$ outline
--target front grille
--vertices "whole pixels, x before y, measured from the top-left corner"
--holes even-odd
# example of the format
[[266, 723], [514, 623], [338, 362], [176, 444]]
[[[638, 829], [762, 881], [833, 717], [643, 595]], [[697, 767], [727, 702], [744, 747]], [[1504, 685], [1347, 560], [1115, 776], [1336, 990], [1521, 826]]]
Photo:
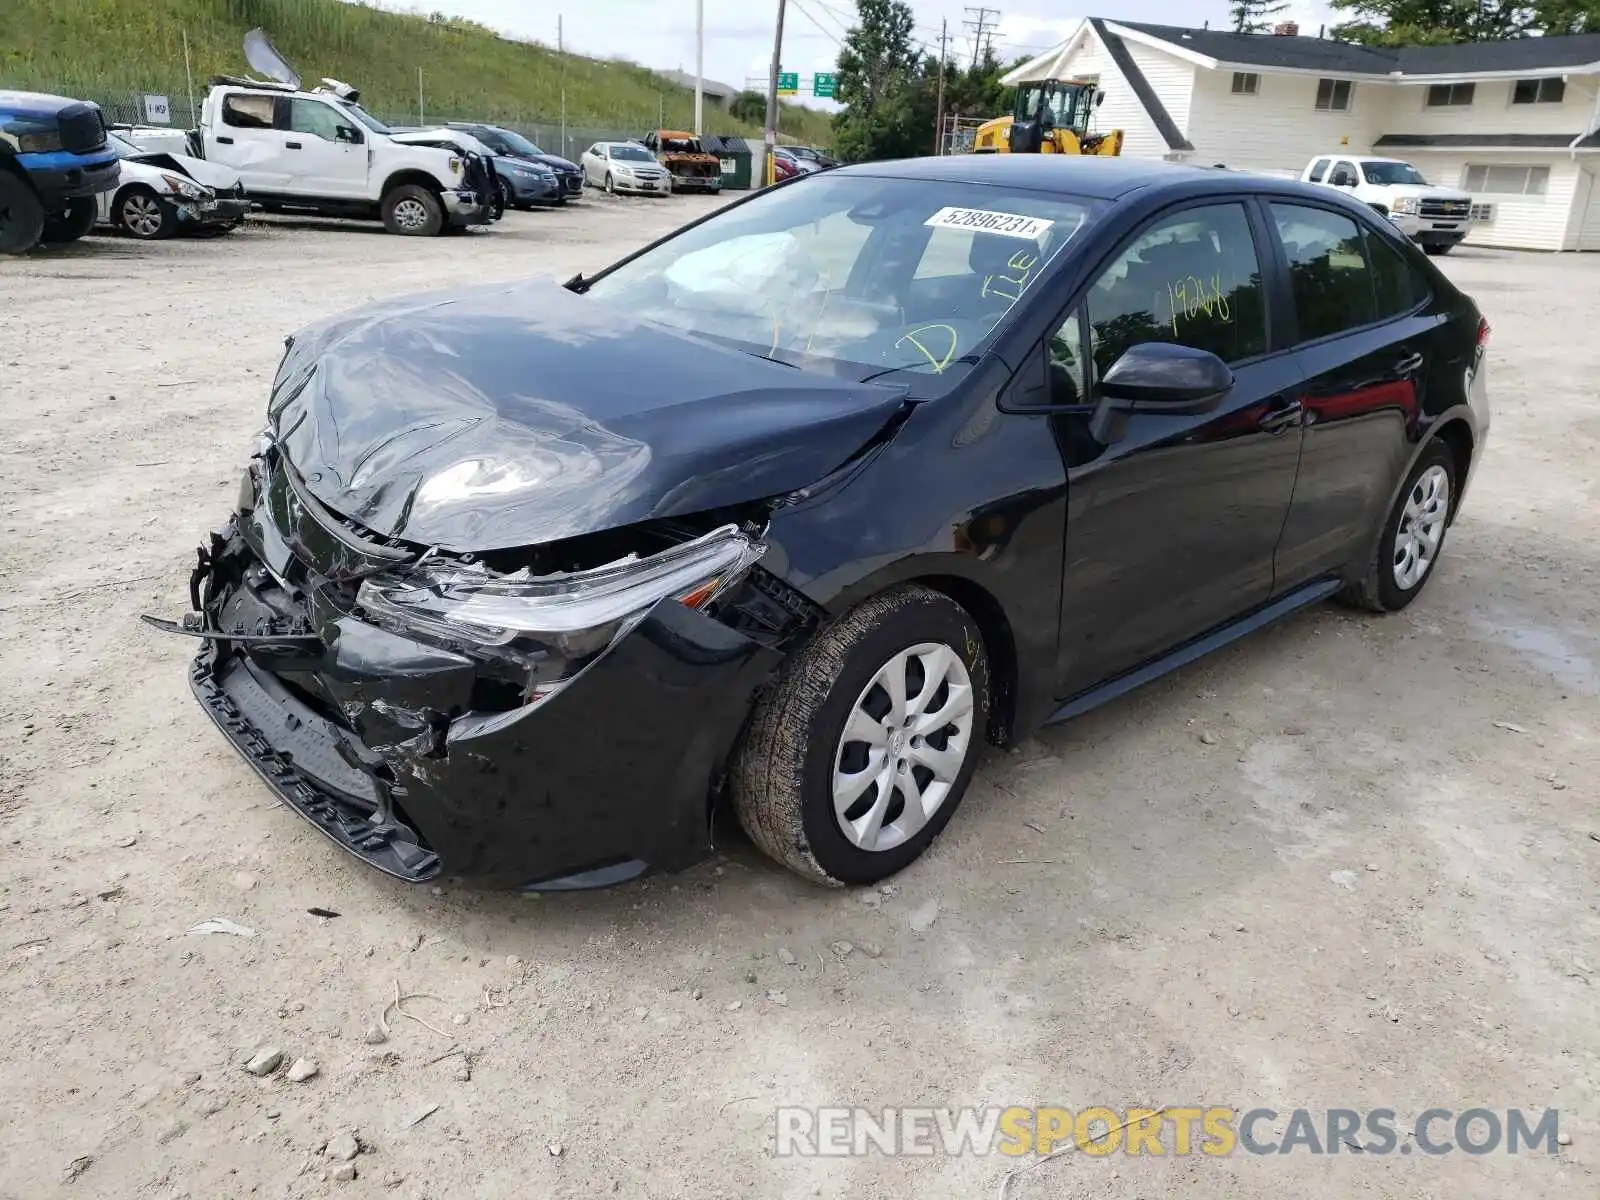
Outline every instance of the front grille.
[[58, 114], [59, 131], [63, 149], [76, 153], [87, 153], [103, 149], [106, 145], [105, 129], [100, 109], [93, 104], [79, 103], [62, 109]]
[[1470, 216], [1471, 202], [1466, 200], [1423, 199], [1418, 212], [1424, 217], [1463, 218]]

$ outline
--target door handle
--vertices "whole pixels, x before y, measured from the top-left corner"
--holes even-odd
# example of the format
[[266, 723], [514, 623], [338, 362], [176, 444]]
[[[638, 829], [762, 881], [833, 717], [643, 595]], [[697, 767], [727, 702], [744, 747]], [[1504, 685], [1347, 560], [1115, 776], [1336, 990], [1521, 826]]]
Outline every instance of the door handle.
[[231, 145], [234, 144], [234, 138], [227, 136], [219, 136], [215, 139], [218, 143]]
[[1293, 426], [1301, 423], [1304, 410], [1300, 400], [1294, 400], [1283, 407], [1270, 411], [1262, 416], [1258, 422], [1260, 429], [1269, 433], [1278, 434]]
[[1417, 352], [1404, 357], [1394, 364], [1394, 369], [1398, 375], [1407, 375], [1413, 373], [1422, 367], [1425, 361], [1423, 353]]
[[295, 141], [286, 141], [285, 145], [287, 149], [291, 149], [298, 150], [302, 148], [302, 143]]

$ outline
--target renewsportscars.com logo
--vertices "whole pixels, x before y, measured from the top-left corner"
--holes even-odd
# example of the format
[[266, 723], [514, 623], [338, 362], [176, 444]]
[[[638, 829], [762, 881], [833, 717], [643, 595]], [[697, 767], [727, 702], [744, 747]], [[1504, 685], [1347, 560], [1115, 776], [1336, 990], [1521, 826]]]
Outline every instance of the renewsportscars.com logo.
[[1177, 1106], [1117, 1109], [1099, 1106], [1075, 1110], [1057, 1107], [992, 1107], [980, 1108], [890, 1107], [875, 1110], [862, 1107], [780, 1108], [775, 1111], [775, 1155], [781, 1157], [984, 1155], [1046, 1155], [1073, 1147], [1087, 1155], [1224, 1156], [1241, 1151], [1255, 1155], [1428, 1155], [1560, 1152], [1559, 1111], [1430, 1108], [1406, 1121], [1390, 1108], [1277, 1111], [1263, 1106], [1241, 1112], [1227, 1107]]

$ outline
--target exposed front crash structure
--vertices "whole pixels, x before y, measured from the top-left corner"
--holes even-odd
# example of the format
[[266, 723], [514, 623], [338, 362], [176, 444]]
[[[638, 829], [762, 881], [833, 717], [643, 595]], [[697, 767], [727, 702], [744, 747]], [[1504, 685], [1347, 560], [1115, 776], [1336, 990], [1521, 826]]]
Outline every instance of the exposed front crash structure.
[[[273, 791], [335, 842], [386, 873], [417, 883], [447, 871], [506, 886], [538, 888], [602, 887], [653, 869], [679, 869], [709, 852], [710, 784], [740, 729], [753, 692], [781, 659], [786, 641], [815, 622], [815, 606], [754, 565], [762, 549], [749, 530], [727, 525], [679, 542], [655, 530], [661, 550], [582, 571], [533, 576], [435, 556], [420, 560], [388, 539], [368, 537], [316, 504], [272, 451], [252, 463], [235, 516], [202, 552], [190, 586], [196, 610], [181, 626], [151, 622], [203, 640], [191, 671], [191, 686], [213, 720]], [[511, 630], [513, 620], [550, 625], [546, 630]]]

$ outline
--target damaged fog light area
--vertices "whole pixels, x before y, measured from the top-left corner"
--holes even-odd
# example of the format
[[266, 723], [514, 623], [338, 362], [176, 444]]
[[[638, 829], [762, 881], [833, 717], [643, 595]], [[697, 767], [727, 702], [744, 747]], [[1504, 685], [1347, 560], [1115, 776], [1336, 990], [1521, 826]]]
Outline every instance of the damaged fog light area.
[[564, 574], [535, 576], [526, 568], [500, 575], [479, 563], [468, 564], [433, 558], [406, 569], [367, 578], [360, 586], [356, 604], [364, 619], [393, 632], [430, 641], [493, 666], [519, 686], [522, 706], [540, 703], [567, 685], [638, 624], [659, 601], [673, 599], [690, 608], [703, 609], [738, 582], [765, 551], [765, 545], [731, 523], [646, 557], [631, 555], [599, 567]]

